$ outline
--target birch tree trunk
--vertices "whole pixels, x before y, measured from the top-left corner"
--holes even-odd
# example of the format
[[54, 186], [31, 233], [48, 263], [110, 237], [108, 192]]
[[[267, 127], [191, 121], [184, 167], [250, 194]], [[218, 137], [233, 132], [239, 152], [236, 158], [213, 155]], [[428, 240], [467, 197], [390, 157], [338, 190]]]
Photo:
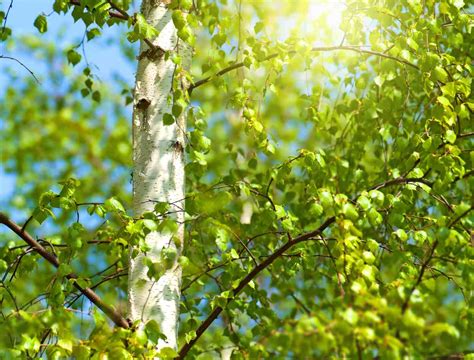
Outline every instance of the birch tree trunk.
[[[178, 39], [177, 32], [171, 17], [172, 13], [163, 2], [156, 0], [142, 0], [142, 13], [147, 22], [159, 31], [159, 36], [155, 39], [149, 39], [155, 47], [154, 51], [146, 42], [141, 44], [135, 87], [133, 121], [133, 208], [135, 217], [139, 217], [145, 212], [153, 211], [156, 201], [173, 204], [169, 211], [173, 213], [178, 226], [177, 234], [152, 232], [146, 236], [145, 241], [150, 250], [145, 253], [133, 249], [130, 256], [130, 264], [128, 290], [129, 308], [129, 316], [132, 321], [140, 320], [140, 327], [150, 320], [156, 320], [167, 339], [158, 342], [158, 349], [165, 347], [177, 348], [177, 335], [180, 300], [181, 269], [177, 261], [182, 250], [184, 234], [184, 194], [185, 190], [184, 153], [186, 122], [184, 114], [173, 125], [163, 125], [163, 115], [171, 112], [172, 84], [177, 66], [170, 60], [166, 60], [162, 50], [179, 53], [184, 67], [189, 67], [191, 56], [191, 48]], [[160, 262], [163, 251], [176, 250], [177, 257], [158, 280], [147, 277], [148, 267], [144, 263], [145, 257], [156, 263]]]

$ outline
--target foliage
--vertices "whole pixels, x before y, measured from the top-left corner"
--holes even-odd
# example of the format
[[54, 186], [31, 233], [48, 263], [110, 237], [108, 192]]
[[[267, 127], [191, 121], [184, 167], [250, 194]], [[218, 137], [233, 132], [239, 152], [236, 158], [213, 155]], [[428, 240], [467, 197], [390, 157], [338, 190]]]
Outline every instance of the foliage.
[[[183, 270], [179, 357], [218, 358], [222, 351], [231, 348], [234, 358], [424, 358], [471, 352], [474, 328], [472, 304], [473, 262], [473, 132], [472, 57], [474, 53], [472, 1], [357, 0], [345, 3], [339, 32], [334, 31], [330, 9], [309, 21], [315, 1], [291, 2], [172, 0], [173, 22], [181, 39], [195, 46], [191, 75], [176, 67], [180, 74], [192, 78], [188, 94], [172, 93], [173, 112], [165, 117], [170, 123], [185, 110], [188, 116], [186, 227], [185, 254], [180, 259]], [[109, 318], [84, 296], [80, 289], [91, 288], [99, 294], [103, 302], [125, 313], [127, 264], [130, 244], [146, 250], [144, 235], [151, 231], [174, 231], [168, 204], [156, 203], [155, 211], [137, 219], [130, 213], [131, 131], [129, 108], [131, 84], [102, 82], [80, 51], [80, 46], [66, 47], [46, 41], [41, 34], [48, 33], [49, 16], [40, 13], [32, 25], [35, 34], [21, 37], [8, 27], [8, 8], [0, 13], [2, 25], [0, 42], [34, 55], [40, 63], [51, 64], [37, 81], [29, 74], [23, 77], [19, 64], [11, 61], [0, 109], [3, 171], [14, 175], [15, 190], [2, 205], [2, 237], [0, 248], [2, 332], [0, 336], [2, 358], [45, 356], [49, 358], [147, 358], [153, 356], [154, 345], [162, 335], [156, 322], [137, 332], [135, 324], [114, 327]], [[129, 0], [55, 0], [52, 11], [85, 26], [85, 42], [99, 42], [111, 27], [116, 42], [146, 40], [158, 35]], [[51, 266], [22, 235], [12, 233], [8, 219], [16, 220], [58, 264]], [[161, 262], [148, 264], [150, 277], [157, 278], [176, 254], [164, 253]], [[177, 355], [172, 349], [163, 349], [160, 358], [172, 358]], [[121, 43], [126, 57], [134, 48]], [[179, 66], [179, 57], [166, 53]]]

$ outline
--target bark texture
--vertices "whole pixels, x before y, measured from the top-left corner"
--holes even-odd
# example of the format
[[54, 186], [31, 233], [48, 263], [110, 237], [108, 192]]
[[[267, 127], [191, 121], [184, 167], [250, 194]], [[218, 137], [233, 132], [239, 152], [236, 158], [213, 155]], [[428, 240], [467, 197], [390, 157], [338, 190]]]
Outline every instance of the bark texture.
[[147, 39], [156, 47], [154, 52], [145, 41], [141, 44], [134, 95], [133, 132], [133, 202], [134, 216], [138, 217], [145, 212], [152, 211], [157, 201], [173, 204], [170, 211], [175, 212], [175, 218], [178, 224], [178, 232], [174, 235], [179, 241], [173, 240], [173, 234], [153, 232], [144, 239], [151, 250], [146, 253], [137, 252], [137, 248], [131, 251], [128, 291], [129, 301], [129, 316], [132, 321], [140, 320], [141, 326], [151, 319], [157, 321], [167, 340], [160, 340], [157, 348], [170, 347], [177, 349], [177, 333], [180, 301], [181, 269], [177, 261], [158, 280], [150, 279], [147, 275], [148, 267], [142, 262], [146, 256], [154, 262], [159, 262], [161, 253], [164, 248], [175, 247], [179, 256], [182, 250], [184, 233], [184, 195], [185, 189], [184, 156], [186, 122], [185, 115], [181, 116], [175, 124], [163, 125], [163, 115], [171, 112], [172, 100], [172, 84], [176, 66], [170, 59], [166, 60], [163, 51], [179, 52], [185, 68], [190, 66], [191, 48], [178, 39], [176, 29], [171, 18], [172, 13], [163, 2], [155, 0], [142, 0], [142, 13], [149, 24], [154, 26], [160, 33], [156, 39]]

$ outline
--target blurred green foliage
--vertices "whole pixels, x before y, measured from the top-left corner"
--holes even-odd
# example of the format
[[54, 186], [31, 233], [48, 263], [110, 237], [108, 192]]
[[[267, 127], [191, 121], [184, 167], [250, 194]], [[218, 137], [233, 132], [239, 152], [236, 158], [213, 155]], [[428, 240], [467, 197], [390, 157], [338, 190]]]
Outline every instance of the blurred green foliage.
[[[233, 358], [313, 359], [343, 358], [420, 359], [472, 352], [473, 212], [473, 134], [472, 57], [474, 53], [472, 1], [349, 1], [337, 8], [334, 3], [294, 2], [172, 0], [173, 20], [181, 39], [194, 45], [191, 75], [194, 86], [186, 111], [183, 94], [174, 94], [175, 108], [170, 121], [182, 111], [188, 112], [186, 229], [181, 317], [180, 345], [194, 339], [196, 329], [213, 309], [224, 307], [222, 315], [190, 350], [188, 358], [215, 359], [225, 349], [232, 349]], [[77, 47], [62, 48], [41, 38], [48, 29], [48, 17], [41, 13], [32, 25], [32, 35], [19, 37], [5, 22], [0, 40], [35, 58], [46, 67], [36, 80], [11, 62], [1, 93], [1, 160], [5, 172], [14, 176], [15, 188], [0, 210], [19, 223], [32, 216], [26, 229], [63, 264], [56, 270], [15, 235], [2, 228], [0, 248], [1, 358], [27, 357], [117, 359], [150, 357], [161, 332], [154, 322], [141, 331], [113, 328], [109, 319], [75, 290], [73, 282], [94, 288], [104, 300], [125, 312], [129, 244], [146, 249], [143, 236], [152, 231], [173, 228], [167, 204], [157, 204], [154, 212], [135, 220], [130, 212], [131, 135], [130, 112], [130, 85], [118, 80], [103, 83]], [[130, 1], [55, 0], [53, 10], [87, 27], [85, 41], [101, 41], [103, 29], [117, 28], [116, 43], [130, 62], [136, 61], [128, 43], [153, 37], [156, 33], [132, 7]], [[248, 283], [240, 295], [232, 292], [243, 278], [288, 241], [315, 230], [330, 219], [332, 224], [323, 232], [293, 245]], [[150, 263], [150, 276], [159, 277], [162, 265]], [[235, 64], [239, 65], [222, 75], [213, 75]], [[72, 270], [79, 276], [77, 280], [65, 279]], [[163, 359], [175, 356], [171, 352], [159, 354]], [[125, 21], [127, 28], [115, 26]]]

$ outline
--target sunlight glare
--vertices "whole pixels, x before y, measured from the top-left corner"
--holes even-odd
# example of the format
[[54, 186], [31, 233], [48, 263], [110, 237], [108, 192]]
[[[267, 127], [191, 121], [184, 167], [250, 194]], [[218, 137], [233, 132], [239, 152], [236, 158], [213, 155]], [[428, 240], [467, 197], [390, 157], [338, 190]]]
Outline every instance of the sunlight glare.
[[343, 31], [340, 28], [342, 20], [342, 15], [346, 7], [345, 3], [340, 1], [322, 0], [310, 0], [308, 4], [308, 12], [304, 24], [303, 33], [313, 41], [312, 46], [327, 46], [339, 44], [344, 35]]

